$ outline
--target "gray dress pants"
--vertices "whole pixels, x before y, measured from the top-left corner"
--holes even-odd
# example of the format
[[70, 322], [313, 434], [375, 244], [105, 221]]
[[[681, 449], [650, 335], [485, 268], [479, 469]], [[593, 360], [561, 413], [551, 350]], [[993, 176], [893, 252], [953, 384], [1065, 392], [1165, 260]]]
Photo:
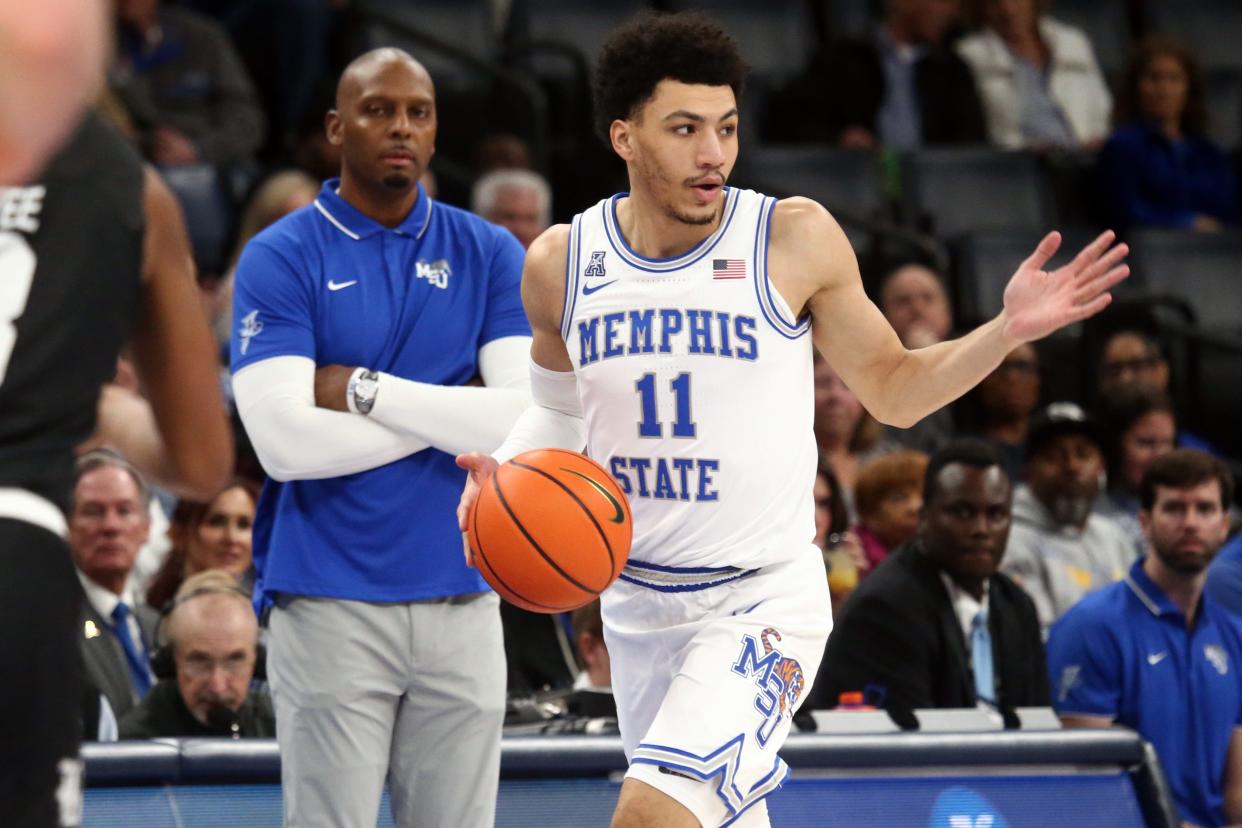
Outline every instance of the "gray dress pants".
[[286, 827], [375, 828], [384, 783], [388, 784], [394, 822], [403, 828], [490, 828], [494, 822], [506, 677], [497, 595], [486, 593], [442, 601], [384, 604], [309, 597], [283, 599], [270, 615], [268, 673], [275, 703]]

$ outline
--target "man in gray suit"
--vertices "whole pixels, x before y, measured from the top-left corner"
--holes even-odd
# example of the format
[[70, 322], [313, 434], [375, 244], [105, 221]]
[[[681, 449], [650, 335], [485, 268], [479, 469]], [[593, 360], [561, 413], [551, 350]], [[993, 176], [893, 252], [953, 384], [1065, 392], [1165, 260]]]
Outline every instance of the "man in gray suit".
[[157, 617], [153, 610], [136, 602], [127, 582], [139, 549], [146, 542], [150, 528], [148, 487], [139, 473], [120, 456], [106, 451], [94, 451], [83, 456], [77, 463], [68, 538], [77, 572], [87, 600], [83, 603], [83, 656], [88, 680], [102, 692], [118, 718], [126, 713], [144, 696], [151, 685], [150, 647]]

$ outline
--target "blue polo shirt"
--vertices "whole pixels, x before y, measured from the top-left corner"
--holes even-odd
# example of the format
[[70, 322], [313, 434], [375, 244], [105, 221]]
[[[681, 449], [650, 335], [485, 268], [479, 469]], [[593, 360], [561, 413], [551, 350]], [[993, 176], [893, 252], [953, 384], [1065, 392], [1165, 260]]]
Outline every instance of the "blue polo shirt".
[[[387, 229], [353, 208], [336, 193], [339, 180], [328, 180], [313, 204], [287, 216], [257, 235], [246, 247], [237, 266], [231, 358], [233, 372], [272, 356], [306, 356], [320, 365], [362, 366], [408, 379], [439, 385], [464, 385], [478, 374], [478, 348], [494, 339], [531, 333], [520, 300], [520, 277], [524, 253], [513, 235], [468, 213], [430, 200], [420, 185], [414, 209], [398, 227]], [[476, 570], [466, 568], [454, 511], [466, 478], [450, 454], [428, 449], [374, 469], [346, 476], [265, 484], [256, 517], [253, 548], [261, 602], [280, 592], [382, 602], [443, 597], [488, 589]]]
[[1242, 625], [1206, 595], [1201, 600], [1194, 629], [1188, 631], [1184, 615], [1144, 572], [1140, 557], [1125, 579], [1087, 595], [1051, 628], [1047, 646], [1048, 666], [1055, 709], [1063, 715], [1107, 716], [1135, 730], [1156, 747], [1182, 818], [1200, 826], [1223, 826], [1222, 785], [1228, 747], [1235, 728], [1242, 725]]

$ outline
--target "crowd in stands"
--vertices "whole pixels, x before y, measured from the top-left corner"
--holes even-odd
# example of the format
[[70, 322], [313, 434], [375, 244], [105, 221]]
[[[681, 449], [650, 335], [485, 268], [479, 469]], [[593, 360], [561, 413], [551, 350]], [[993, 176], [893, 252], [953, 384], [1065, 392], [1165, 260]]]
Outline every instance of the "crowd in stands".
[[[822, 358], [815, 364], [816, 525], [838, 620], [809, 706], [833, 708], [842, 692], [862, 691], [905, 723], [917, 708], [1046, 705], [1099, 722], [1125, 721], [1158, 744], [1181, 805], [1207, 826], [1233, 791], [1200, 787], [1231, 733], [1204, 732], [1208, 747], [1159, 730], [1154, 696], [1194, 706], [1173, 683], [1131, 686], [1125, 628], [1133, 597], [1153, 615], [1143, 646], [1208, 635], [1228, 673], [1236, 717], [1242, 613], [1242, 534], [1212, 564], [1206, 599], [1165, 593], [1178, 573], [1154, 553], [1153, 509], [1167, 493], [1212, 483], [1224, 530], [1203, 543], [1215, 551], [1235, 510], [1231, 472], [1242, 453], [1234, 422], [1212, 402], [1221, 389], [1203, 386], [1202, 335], [1240, 364], [1237, 331], [1207, 331], [1183, 310], [1195, 288], [1194, 261], [1188, 261], [1180, 297], [1148, 297], [1138, 276], [1106, 313], [1066, 335], [1017, 349], [969, 395], [906, 430], [882, 427]], [[1238, 240], [1238, 149], [1213, 138], [1242, 131], [1210, 120], [1241, 115], [1209, 94], [1194, 46], [1163, 31], [1155, 0], [1107, 3], [1130, 34], [1128, 65], [1101, 65], [1092, 35], [1058, 15], [1084, 4], [1039, 0], [892, 0], [875, 3], [865, 26], [837, 25], [832, 1], [775, 4], [773, 14], [804, 14], [821, 38], [779, 82], [769, 79], [742, 110], [762, 121], [742, 130], [762, 149], [789, 144], [880, 159], [881, 220], [861, 223], [863, 279], [907, 348], [933, 346], [1000, 308], [974, 302], [987, 292], [967, 239], [935, 236], [937, 220], [913, 213], [899, 158], [940, 151], [1002, 151], [1037, 160], [1039, 180], [1060, 202], [1040, 219], [1064, 218], [1066, 235], [1106, 224], [1137, 235], [1150, 228]], [[247, 240], [280, 217], [309, 206], [340, 162], [322, 135], [330, 81], [348, 58], [386, 38], [409, 45], [406, 31], [368, 18], [365, 4], [308, 0], [221, 3], [123, 0], [117, 3], [117, 50], [102, 111], [165, 176], [183, 203], [199, 269], [202, 302], [227, 360], [233, 268]], [[121, 458], [97, 449], [80, 460], [69, 535], [87, 601], [82, 645], [93, 690], [83, 702], [88, 734], [271, 736], [275, 724], [263, 679], [262, 633], [243, 609], [252, 581], [251, 528], [263, 473], [236, 418], [241, 477], [209, 502], [171, 502]], [[440, 146], [428, 189], [510, 230], [526, 248], [549, 225], [587, 207], [579, 192], [603, 193], [617, 174], [573, 128], [577, 90], [520, 49], [497, 46], [493, 64], [544, 83], [549, 105], [537, 130], [498, 107], [468, 142]], [[559, 714], [590, 719], [610, 717], [608, 660], [596, 605], [567, 618], [503, 608], [511, 698], [551, 698]], [[495, 42], [514, 42], [521, 19], [548, 4], [513, 2]], [[744, 143], [738, 181], [762, 187], [762, 153]], [[447, 127], [459, 89], [446, 83], [440, 117]], [[1201, 728], [1224, 726], [1228, 699], [1218, 701]], [[1242, 58], [1212, 75], [1242, 78]], [[1106, 655], [1094, 652], [1104, 631], [1118, 640]], [[1221, 23], [1242, 38], [1242, 15]], [[827, 204], [849, 218], [850, 201]]]

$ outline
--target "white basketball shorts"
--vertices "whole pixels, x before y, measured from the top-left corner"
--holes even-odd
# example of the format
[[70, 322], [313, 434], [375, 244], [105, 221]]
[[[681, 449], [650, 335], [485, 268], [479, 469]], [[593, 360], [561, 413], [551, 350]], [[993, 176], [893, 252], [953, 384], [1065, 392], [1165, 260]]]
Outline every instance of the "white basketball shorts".
[[684, 569], [630, 561], [619, 581], [602, 595], [602, 612], [623, 744], [630, 767], [627, 774], [659, 789], [681, 802], [708, 828], [734, 823], [742, 813], [784, 783], [789, 769], [777, 754], [790, 730], [792, 717], [817, 672], [833, 622], [825, 570], [819, 551], [809, 545], [786, 562], [748, 571], [730, 567]]

